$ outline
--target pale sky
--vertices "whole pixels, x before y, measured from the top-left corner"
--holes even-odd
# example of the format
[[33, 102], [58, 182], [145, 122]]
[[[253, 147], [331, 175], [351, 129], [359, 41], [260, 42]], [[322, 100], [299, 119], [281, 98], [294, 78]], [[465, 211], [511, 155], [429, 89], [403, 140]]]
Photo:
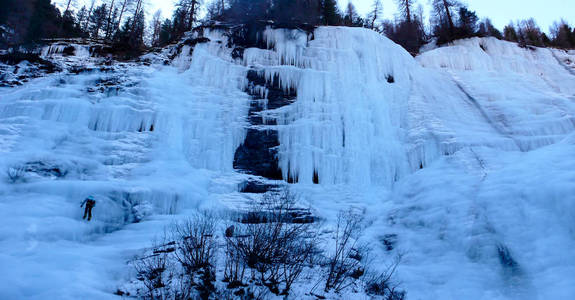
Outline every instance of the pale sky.
[[[575, 25], [575, 0], [469, 0], [461, 0], [469, 5], [470, 9], [476, 11], [480, 18], [485, 17], [491, 18], [495, 26], [501, 29], [511, 21], [515, 21], [534, 17], [541, 29], [547, 32], [554, 21], [564, 19], [569, 22], [572, 26]], [[173, 9], [175, 0], [148, 0], [148, 15], [152, 14], [158, 9], [162, 9], [164, 17], [170, 17]], [[384, 12], [385, 18], [393, 19], [396, 10], [396, 6], [394, 0], [382, 0], [384, 7]], [[361, 14], [367, 14], [374, 0], [351, 0]], [[348, 2], [348, 0], [338, 0], [342, 9]], [[418, 3], [427, 5], [431, 0], [418, 0]], [[213, 0], [204, 0], [205, 3]], [[430, 14], [426, 11], [426, 17]], [[84, 0], [78, 0], [79, 3]]]

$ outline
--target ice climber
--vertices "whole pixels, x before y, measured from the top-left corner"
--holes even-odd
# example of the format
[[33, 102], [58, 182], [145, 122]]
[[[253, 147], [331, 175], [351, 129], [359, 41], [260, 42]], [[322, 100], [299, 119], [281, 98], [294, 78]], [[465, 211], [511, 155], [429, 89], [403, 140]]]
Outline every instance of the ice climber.
[[92, 217], [92, 210], [96, 203], [96, 202], [93, 196], [90, 196], [84, 200], [81, 205], [82, 208], [85, 204], [85, 209], [83, 219], [86, 219], [87, 216], [87, 221], [90, 221]]

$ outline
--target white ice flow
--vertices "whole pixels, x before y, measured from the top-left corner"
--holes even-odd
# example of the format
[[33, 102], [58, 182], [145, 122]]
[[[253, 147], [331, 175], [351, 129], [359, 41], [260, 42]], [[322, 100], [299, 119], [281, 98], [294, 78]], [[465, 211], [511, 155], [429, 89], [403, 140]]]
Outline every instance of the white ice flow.
[[[283, 88], [297, 90], [297, 99], [288, 106], [262, 112], [265, 118], [276, 118], [279, 124], [265, 129], [279, 131], [278, 160], [284, 174], [299, 178], [291, 187], [330, 227], [338, 211], [352, 206], [366, 213], [366, 241], [371, 245], [374, 268], [381, 268], [400, 252], [406, 254], [397, 274], [410, 299], [566, 299], [575, 294], [575, 107], [575, 54], [557, 50], [520, 48], [515, 44], [487, 38], [465, 40], [423, 53], [414, 59], [402, 48], [375, 32], [356, 28], [320, 27], [311, 35], [298, 30], [268, 29], [261, 35], [269, 49], [246, 49], [242, 58], [233, 59], [224, 32], [209, 29], [203, 33], [211, 42], [183, 47], [171, 65], [118, 64], [113, 70], [46, 76], [16, 88], [0, 88], [0, 278], [2, 299], [115, 299], [113, 293], [129, 276], [126, 261], [143, 249], [164, 226], [199, 209], [234, 210], [254, 196], [238, 193], [238, 185], [246, 176], [233, 170], [234, 151], [245, 140], [251, 96], [246, 94], [248, 69], [254, 68], [269, 81], [278, 80]], [[90, 194], [97, 198], [93, 222], [82, 221], [81, 201]], [[44, 49], [44, 55], [57, 57], [62, 48]], [[301, 289], [293, 297], [304, 297], [306, 290]], [[81, 52], [87, 65], [92, 61]]]

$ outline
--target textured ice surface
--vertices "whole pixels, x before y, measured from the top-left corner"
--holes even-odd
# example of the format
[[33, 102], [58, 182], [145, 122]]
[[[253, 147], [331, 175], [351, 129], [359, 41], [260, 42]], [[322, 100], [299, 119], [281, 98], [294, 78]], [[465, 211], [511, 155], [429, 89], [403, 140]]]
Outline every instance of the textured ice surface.
[[[233, 59], [225, 31], [205, 30], [210, 42], [181, 48], [170, 66], [159, 65], [176, 47], [145, 58], [158, 63], [148, 67], [137, 64], [122, 64], [106, 72], [94, 71], [75, 75], [57, 74], [33, 80], [20, 88], [0, 88], [0, 251], [1, 299], [107, 299], [129, 276], [125, 262], [144, 247], [174, 219], [185, 217], [199, 208], [239, 209], [255, 196], [238, 193], [238, 187], [246, 177], [233, 171], [234, 152], [245, 139], [250, 101], [247, 71], [253, 68], [269, 82], [278, 80], [281, 88], [298, 92], [293, 104], [261, 113], [278, 123], [265, 128], [279, 131], [278, 159], [283, 172], [299, 178], [291, 188], [330, 228], [338, 211], [352, 206], [367, 215], [365, 240], [372, 248], [373, 266], [380, 269], [398, 252], [406, 255], [397, 275], [410, 299], [567, 299], [575, 293], [575, 118], [575, 76], [573, 72], [574, 53], [543, 49], [523, 49], [514, 44], [488, 38], [457, 41], [454, 45], [430, 50], [415, 59], [400, 47], [374, 32], [356, 28], [320, 27], [311, 36], [303, 31], [267, 28], [261, 35], [269, 49], [245, 49], [242, 58]], [[92, 223], [83, 222], [80, 202], [91, 193], [97, 200]], [[260, 86], [253, 94], [268, 95], [266, 88]], [[303, 297], [307, 290], [295, 290], [294, 298]], [[45, 50], [48, 56], [64, 49]], [[313, 184], [315, 172], [320, 184]]]

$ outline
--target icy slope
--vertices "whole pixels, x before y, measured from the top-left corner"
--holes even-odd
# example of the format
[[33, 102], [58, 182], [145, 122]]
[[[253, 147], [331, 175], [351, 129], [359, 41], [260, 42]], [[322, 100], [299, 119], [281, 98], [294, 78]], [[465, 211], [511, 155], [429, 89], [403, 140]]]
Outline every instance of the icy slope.
[[[178, 214], [202, 206], [210, 206], [211, 178], [231, 171], [234, 152], [245, 135], [243, 127], [248, 97], [242, 91], [233, 88], [224, 90], [204, 84], [205, 74], [192, 72], [181, 73], [171, 67], [147, 67], [136, 64], [118, 64], [101, 72], [98, 59], [85, 61], [81, 58], [75, 62], [89, 70], [78, 75], [62, 73], [36, 79], [22, 87], [0, 89], [0, 167], [2, 171], [0, 187], [0, 216], [2, 224], [0, 232], [0, 264], [5, 271], [0, 275], [9, 289], [2, 288], [1, 299], [43, 299], [114, 298], [113, 292], [125, 279], [126, 263], [138, 250], [148, 246], [149, 242], [172, 219], [161, 216]], [[97, 198], [93, 221], [88, 223], [82, 220], [81, 200], [91, 194]], [[235, 185], [218, 184], [215, 190], [236, 191]], [[206, 59], [198, 58], [197, 63], [206, 63]]]
[[[43, 54], [71, 71], [75, 66], [90, 67], [80, 74], [62, 73], [35, 79], [21, 87], [0, 89], [0, 265], [5, 271], [0, 278], [10, 288], [0, 291], [0, 299], [90, 298], [118, 298], [111, 294], [129, 278], [126, 261], [142, 250], [165, 225], [202, 207], [221, 211], [238, 209], [259, 196], [238, 192], [245, 181], [256, 177], [234, 169], [240, 144], [270, 145], [284, 179], [295, 183], [290, 186], [324, 223], [328, 232], [338, 211], [351, 206], [366, 213], [366, 242], [371, 246], [375, 269], [383, 268], [397, 253], [406, 253], [398, 274], [410, 299], [565, 299], [575, 293], [575, 235], [575, 159], [575, 77], [572, 73], [573, 54], [543, 49], [520, 49], [517, 45], [491, 39], [471, 39], [424, 53], [415, 59], [397, 45], [374, 32], [356, 28], [322, 27], [311, 33], [298, 30], [268, 28], [257, 34], [258, 40], [245, 48], [235, 45], [228, 29], [204, 29], [203, 34], [189, 34], [189, 41], [143, 57], [151, 66], [134, 62], [101, 68], [102, 61], [81, 51], [78, 58], [61, 56], [62, 48], [47, 48]], [[83, 222], [79, 203], [91, 193], [98, 198], [92, 223]], [[304, 298], [307, 290], [295, 291], [294, 298]], [[266, 142], [245, 140], [254, 136]], [[346, 294], [343, 298], [366, 296]]]
[[[554, 49], [521, 49], [515, 44], [489, 39], [460, 40], [456, 45], [431, 51], [417, 58], [418, 64], [397, 46], [369, 31], [347, 28], [319, 28], [293, 67], [273, 67], [280, 79], [297, 86], [297, 100], [291, 105], [269, 113], [280, 120], [280, 161], [284, 174], [296, 175], [302, 184], [295, 187], [326, 216], [334, 217], [336, 210], [349, 205], [365, 208], [377, 224], [372, 226], [373, 240], [397, 239], [398, 247], [391, 253], [408, 251], [408, 261], [402, 273], [410, 296], [420, 299], [564, 298], [574, 293], [573, 262], [573, 196], [572, 143], [560, 143], [544, 149], [539, 148], [572, 138], [575, 127], [575, 78]], [[308, 187], [314, 178], [318, 177], [319, 187]], [[387, 241], [375, 248], [383, 249], [391, 242]], [[390, 257], [390, 253], [382, 251], [381, 257]]]
[[573, 115], [575, 91], [575, 83], [573, 74], [569, 72], [568, 67], [558, 56], [560, 54], [558, 50], [535, 48], [531, 49], [521, 48], [515, 44], [491, 38], [473, 39], [457, 41], [454, 46], [438, 49], [423, 54], [417, 58], [424, 67], [444, 69], [484, 112], [488, 118], [498, 125], [501, 131], [512, 136], [521, 150], [529, 150], [556, 142], [575, 129], [575, 119]]

